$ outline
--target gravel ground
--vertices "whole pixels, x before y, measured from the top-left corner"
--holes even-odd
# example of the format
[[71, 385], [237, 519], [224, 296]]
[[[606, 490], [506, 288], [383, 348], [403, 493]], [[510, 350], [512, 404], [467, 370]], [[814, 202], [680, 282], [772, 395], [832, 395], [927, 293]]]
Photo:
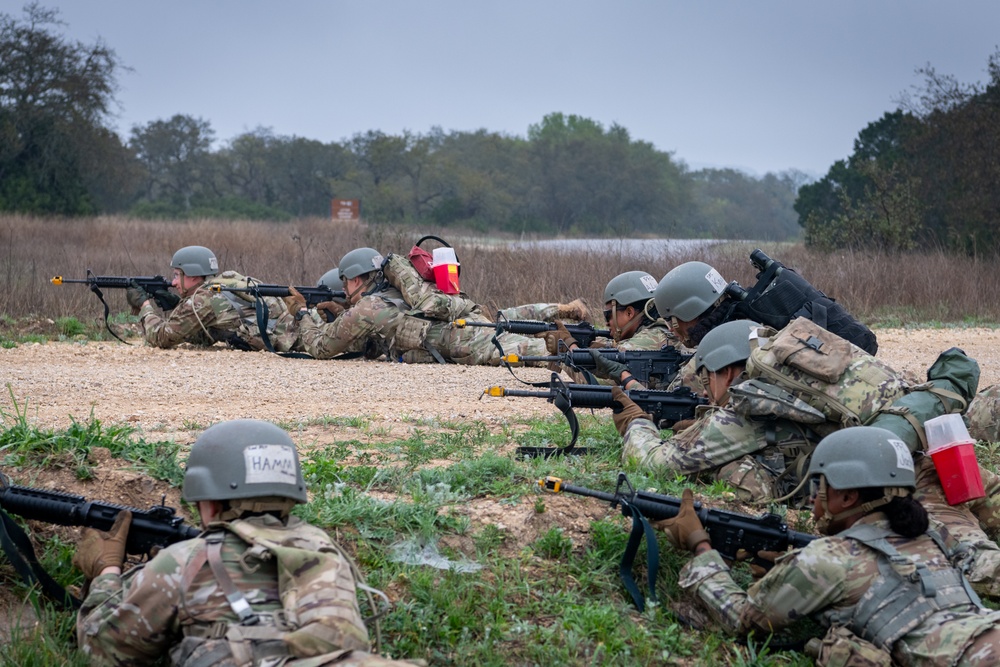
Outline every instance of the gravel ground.
[[[161, 350], [112, 342], [89, 343], [51, 342], [0, 349], [0, 377], [10, 388], [0, 399], [0, 410], [11, 415], [20, 410], [37, 426], [63, 429], [74, 417], [78, 422], [92, 415], [106, 423], [126, 422], [150, 431], [188, 431], [225, 419], [256, 417], [283, 423], [311, 423], [326, 417], [369, 417], [388, 431], [402, 422], [473, 421], [499, 424], [513, 417], [555, 415], [555, 409], [543, 400], [480, 397], [484, 388], [497, 384], [513, 388], [517, 383], [505, 369], [488, 367], [413, 365], [365, 361], [327, 361], [288, 359], [264, 353], [245, 353], [222, 348]], [[1000, 330], [967, 328], [921, 330], [879, 329], [880, 356], [896, 367], [921, 376], [940, 351], [957, 345], [979, 361], [982, 369], [981, 388], [1000, 381]], [[549, 373], [543, 369], [518, 369], [518, 375], [527, 380], [545, 380]]]

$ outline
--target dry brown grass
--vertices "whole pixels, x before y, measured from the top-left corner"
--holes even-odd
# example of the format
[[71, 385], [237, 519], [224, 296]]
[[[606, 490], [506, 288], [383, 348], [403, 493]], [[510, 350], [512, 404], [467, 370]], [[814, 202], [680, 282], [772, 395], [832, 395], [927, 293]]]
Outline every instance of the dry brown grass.
[[[512, 250], [505, 244], [480, 245], [470, 237], [458, 238], [454, 232], [340, 224], [317, 218], [285, 223], [206, 220], [190, 222], [156, 222], [117, 217], [78, 219], [45, 219], [0, 215], [0, 275], [5, 287], [0, 293], [0, 313], [15, 318], [73, 316], [85, 321], [100, 316], [99, 305], [84, 285], [52, 286], [50, 277], [83, 278], [88, 267], [100, 275], [169, 275], [169, 260], [175, 249], [187, 245], [206, 245], [218, 255], [221, 266], [274, 283], [311, 285], [350, 249], [367, 244], [384, 252], [405, 253], [423, 232], [433, 232], [454, 242], [463, 266], [461, 277], [463, 289], [490, 309], [540, 301], [567, 301], [580, 296], [599, 309], [606, 281], [624, 271], [642, 269], [659, 278], [678, 263], [696, 259], [712, 263], [727, 280], [739, 280], [745, 287], [753, 284], [755, 272], [747, 257], [754, 244], [747, 242], [728, 243], [701, 250], [680, 250], [642, 261], [615, 253], [587, 251]], [[900, 256], [860, 253], [819, 254], [799, 245], [763, 246], [765, 251], [797, 271], [868, 323], [1000, 321], [1000, 273], [997, 261], [951, 256], [936, 252]], [[123, 292], [106, 294], [112, 309], [126, 310]]]

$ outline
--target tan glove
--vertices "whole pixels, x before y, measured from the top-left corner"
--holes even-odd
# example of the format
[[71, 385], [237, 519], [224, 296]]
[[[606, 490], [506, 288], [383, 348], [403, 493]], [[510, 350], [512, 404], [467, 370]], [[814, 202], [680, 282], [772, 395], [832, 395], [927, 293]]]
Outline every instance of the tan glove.
[[133, 515], [127, 510], [121, 510], [108, 532], [104, 532], [91, 528], [85, 529], [77, 550], [72, 559], [72, 563], [81, 570], [88, 580], [94, 579], [107, 567], [121, 567], [125, 559], [125, 546]]
[[628, 397], [621, 387], [617, 386], [612, 386], [611, 395], [614, 401], [622, 406], [621, 410], [616, 409], [613, 413], [613, 420], [617, 430], [624, 437], [629, 425], [634, 419], [639, 418], [651, 419], [651, 415], [647, 414]]
[[682, 500], [679, 512], [675, 517], [655, 522], [651, 525], [664, 531], [670, 541], [675, 547], [687, 549], [693, 551], [698, 544], [709, 540], [709, 535], [705, 530], [693, 506], [693, 494], [690, 488], [685, 488], [682, 495]]
[[671, 427], [671, 429], [674, 433], [678, 433], [688, 428], [697, 421], [694, 419], [688, 419], [675, 422]]
[[766, 551], [757, 551], [757, 558], [763, 561], [767, 561], [771, 564], [764, 566], [754, 563], [750, 563], [749, 568], [754, 579], [755, 580], [762, 578], [773, 566], [776, 559], [781, 556], [784, 552]]
[[547, 349], [550, 354], [554, 355], [569, 351], [572, 346], [578, 345], [577, 341], [575, 340], [562, 322], [558, 320], [555, 322], [557, 329], [550, 331], [545, 331], [536, 335], [545, 339]]
[[289, 312], [296, 313], [300, 310], [306, 307], [306, 301], [303, 295], [293, 286], [289, 286], [289, 296], [284, 297], [283, 300]]
[[316, 309], [327, 322], [331, 322], [347, 310], [343, 305], [335, 301], [326, 301], [317, 304]]

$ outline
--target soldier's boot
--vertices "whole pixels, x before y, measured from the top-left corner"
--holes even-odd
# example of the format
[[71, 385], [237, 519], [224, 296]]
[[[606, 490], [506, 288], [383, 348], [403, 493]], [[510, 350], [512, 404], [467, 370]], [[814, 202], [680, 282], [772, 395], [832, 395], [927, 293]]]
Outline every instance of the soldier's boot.
[[582, 299], [578, 298], [567, 304], [558, 303], [558, 310], [557, 319], [567, 319], [579, 321], [589, 321], [590, 314], [589, 309]]

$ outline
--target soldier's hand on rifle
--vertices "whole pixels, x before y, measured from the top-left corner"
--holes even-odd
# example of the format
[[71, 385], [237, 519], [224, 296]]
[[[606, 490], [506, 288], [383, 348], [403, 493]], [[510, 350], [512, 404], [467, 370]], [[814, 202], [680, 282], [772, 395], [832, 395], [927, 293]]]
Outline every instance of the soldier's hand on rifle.
[[685, 488], [682, 495], [682, 500], [678, 514], [674, 517], [655, 522], [652, 525], [663, 530], [667, 534], [668, 538], [675, 547], [686, 549], [693, 551], [702, 543], [710, 543], [710, 539], [701, 522], [694, 508], [693, 494], [690, 488]]
[[142, 306], [150, 297], [143, 287], [134, 281], [130, 281], [126, 291], [126, 299], [134, 314], [138, 313]]
[[595, 363], [595, 368], [598, 376], [610, 379], [622, 385], [622, 377], [624, 373], [627, 379], [631, 379], [631, 374], [627, 365], [613, 360], [602, 354], [596, 349], [590, 348], [588, 350]]
[[754, 560], [757, 562], [750, 562], [748, 566], [754, 581], [762, 578], [773, 566], [776, 559], [786, 552], [767, 551], [763, 550], [756, 552], [756, 557], [750, 552], [743, 549], [738, 549], [736, 557], [736, 561], [750, 561]]
[[640, 418], [651, 419], [651, 416], [645, 412], [629, 398], [621, 388], [617, 386], [612, 386], [611, 395], [614, 402], [622, 407], [613, 409], [613, 420], [617, 430], [624, 437], [628, 427], [634, 419]]
[[132, 519], [132, 513], [128, 510], [121, 510], [108, 532], [104, 532], [91, 528], [85, 529], [77, 550], [73, 557], [72, 562], [77, 568], [81, 570], [88, 580], [92, 580], [102, 573], [105, 568], [112, 567], [121, 567], [125, 559], [125, 546]]
[[151, 297], [164, 312], [169, 311], [175, 308], [180, 303], [180, 297], [176, 294], [166, 289], [158, 289], [152, 293]]
[[537, 335], [545, 339], [547, 349], [549, 353], [554, 355], [566, 352], [579, 344], [577, 342], [562, 322], [557, 320], [555, 330], [543, 332]]
[[346, 309], [343, 305], [335, 301], [327, 301], [317, 304], [316, 309], [327, 322], [331, 322], [342, 314]]
[[283, 300], [289, 312], [294, 314], [300, 310], [306, 308], [306, 301], [304, 296], [293, 286], [289, 286], [289, 296], [284, 297]]

